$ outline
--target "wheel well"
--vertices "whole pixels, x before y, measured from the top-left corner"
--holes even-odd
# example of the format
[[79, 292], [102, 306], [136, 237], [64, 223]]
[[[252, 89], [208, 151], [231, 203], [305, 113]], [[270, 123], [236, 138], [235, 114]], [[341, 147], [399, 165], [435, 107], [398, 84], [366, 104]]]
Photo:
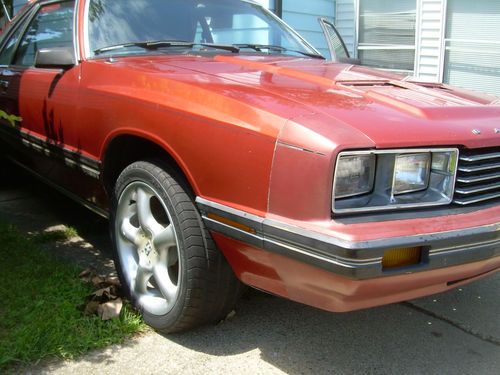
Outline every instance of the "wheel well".
[[103, 164], [103, 182], [108, 196], [111, 196], [116, 181], [123, 170], [129, 165], [137, 161], [144, 160], [155, 160], [159, 162], [172, 173], [179, 183], [184, 186], [194, 200], [195, 194], [184, 173], [175, 160], [166, 150], [157, 144], [146, 139], [135, 136], [127, 135], [123, 135], [112, 140], [105, 152]]

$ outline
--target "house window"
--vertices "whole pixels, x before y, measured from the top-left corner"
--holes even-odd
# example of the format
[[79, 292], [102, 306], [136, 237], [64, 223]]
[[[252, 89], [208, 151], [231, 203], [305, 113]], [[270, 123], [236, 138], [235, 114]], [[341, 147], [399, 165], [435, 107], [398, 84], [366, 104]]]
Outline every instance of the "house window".
[[364, 65], [399, 71], [403, 73], [412, 73], [414, 69], [415, 57], [416, 15], [416, 0], [359, 0], [359, 7], [358, 57]]
[[500, 96], [500, 2], [488, 0], [448, 0], [445, 48], [444, 81], [450, 84]]

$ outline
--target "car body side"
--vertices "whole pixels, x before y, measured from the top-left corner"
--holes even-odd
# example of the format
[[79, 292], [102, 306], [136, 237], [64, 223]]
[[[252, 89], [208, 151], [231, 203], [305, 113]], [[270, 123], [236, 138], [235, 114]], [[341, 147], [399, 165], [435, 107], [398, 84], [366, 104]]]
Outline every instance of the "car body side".
[[[395, 93], [380, 95], [358, 89], [349, 83], [397, 82], [417, 91], [434, 88], [406, 82], [388, 74], [348, 65], [286, 57], [234, 57], [226, 54], [216, 55], [147, 56], [87, 59], [84, 24], [77, 22], [78, 63], [68, 71], [29, 69], [23, 72], [19, 92], [19, 113], [27, 127], [19, 129], [27, 143], [40, 141], [42, 154], [28, 158], [25, 164], [104, 214], [108, 208], [108, 193], [121, 168], [141, 158], [164, 158], [185, 178], [214, 237], [239, 279], [252, 286], [301, 302], [332, 311], [346, 311], [409, 299], [446, 290], [495, 272], [500, 268], [500, 207], [497, 202], [480, 209], [447, 211], [446, 207], [430, 211], [376, 216], [346, 220], [331, 217], [332, 187], [336, 160], [340, 151], [382, 148], [415, 148], [445, 146], [474, 148], [500, 146], [500, 137], [493, 130], [500, 117], [500, 105], [493, 105], [493, 99], [435, 86], [442, 91], [437, 99], [452, 106], [425, 105], [414, 98], [402, 99]], [[465, 244], [478, 249], [487, 242], [483, 257], [471, 263], [464, 260], [449, 264], [444, 258], [432, 268], [423, 267], [386, 273], [382, 272], [381, 259], [386, 249], [415, 245], [438, 249], [462, 249], [460, 231], [468, 231]], [[345, 268], [363, 266], [378, 270], [360, 277], [356, 274], [332, 272], [338, 264]], [[78, 19], [83, 20], [85, 1], [78, 1]], [[54, 156], [58, 151], [62, 163], [54, 164]], [[474, 136], [472, 128], [481, 130], [482, 136]], [[312, 240], [303, 245], [304, 238]]]

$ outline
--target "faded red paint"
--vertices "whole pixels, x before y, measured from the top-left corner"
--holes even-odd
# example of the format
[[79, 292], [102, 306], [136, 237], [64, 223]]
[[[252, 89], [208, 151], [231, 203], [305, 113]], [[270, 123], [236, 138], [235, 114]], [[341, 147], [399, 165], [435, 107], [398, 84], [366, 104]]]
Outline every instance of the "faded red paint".
[[[425, 234], [499, 223], [500, 206], [458, 215], [345, 225], [331, 218], [331, 193], [335, 159], [339, 152], [348, 149], [427, 147], [432, 146], [456, 146], [468, 148], [500, 146], [500, 135], [493, 131], [500, 119], [500, 104], [496, 98], [468, 93], [441, 85], [424, 85], [402, 81], [400, 77], [360, 67], [302, 58], [220, 54], [162, 55], [88, 60], [85, 55], [83, 22], [78, 22], [79, 50], [82, 57], [80, 63], [64, 74], [50, 96], [37, 94], [49, 91], [56, 74], [50, 70], [28, 69], [22, 76], [20, 91], [20, 114], [24, 120], [24, 131], [60, 143], [62, 147], [100, 161], [105, 159], [109, 144], [120, 135], [132, 135], [152, 141], [169, 153], [183, 171], [198, 196], [260, 216], [285, 222], [319, 233], [350, 241], [359, 241]], [[271, 254], [214, 234], [215, 239], [242, 281], [280, 295], [329, 310], [341, 311], [388, 303], [446, 290], [446, 282], [473, 276], [499, 267], [499, 259], [439, 270], [369, 281], [351, 281], [280, 256]], [[40, 118], [45, 112], [54, 126], [54, 134], [49, 135]], [[81, 0], [78, 15], [83, 20], [85, 2]], [[473, 128], [482, 131], [480, 136], [471, 134]]]
[[444, 292], [490, 275], [500, 269], [500, 258], [496, 258], [457, 266], [405, 275], [391, 276], [368, 280], [351, 280], [280, 255], [267, 252], [216, 233], [212, 233], [214, 237], [230, 263], [239, 279], [249, 285], [289, 299], [325, 310], [335, 312], [343, 312], [356, 310], [409, 300], [437, 293]]

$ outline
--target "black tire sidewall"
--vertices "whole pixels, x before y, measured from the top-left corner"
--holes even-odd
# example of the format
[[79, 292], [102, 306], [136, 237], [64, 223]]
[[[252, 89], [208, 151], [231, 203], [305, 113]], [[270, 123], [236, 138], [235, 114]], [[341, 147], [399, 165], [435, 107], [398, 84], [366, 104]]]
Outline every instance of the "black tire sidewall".
[[[125, 292], [132, 302], [141, 312], [146, 323], [156, 329], [168, 329], [168, 327], [173, 327], [182, 319], [186, 304], [187, 295], [192, 286], [189, 285], [188, 270], [189, 249], [186, 245], [186, 241], [183, 229], [179, 219], [180, 212], [176, 209], [176, 206], [168, 191], [172, 187], [165, 182], [173, 180], [172, 174], [167, 172], [165, 167], [156, 165], [158, 163], [146, 162], [137, 162], [126, 168], [119, 177], [115, 186], [112, 202], [110, 221], [110, 228], [116, 268]], [[142, 182], [147, 184], [156, 192], [163, 202], [170, 214], [177, 238], [178, 242], [180, 262], [179, 275], [179, 292], [173, 307], [164, 315], [154, 315], [143, 309], [138, 305], [136, 297], [127, 282], [122, 267], [116, 239], [116, 215], [119, 199], [125, 188], [134, 182]], [[151, 173], [154, 168], [161, 168], [161, 173], [158, 175]]]

